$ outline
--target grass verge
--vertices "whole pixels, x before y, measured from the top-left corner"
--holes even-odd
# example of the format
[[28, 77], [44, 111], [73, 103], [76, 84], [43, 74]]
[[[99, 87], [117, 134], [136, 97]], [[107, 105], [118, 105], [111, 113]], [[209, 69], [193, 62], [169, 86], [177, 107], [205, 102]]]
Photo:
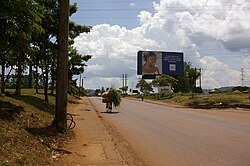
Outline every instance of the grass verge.
[[[238, 93], [230, 93], [210, 94], [182, 94], [168, 93], [170, 94], [165, 94], [160, 96], [157, 94], [153, 94], [147, 95], [143, 98], [146, 99], [170, 104], [181, 105], [186, 106], [194, 108], [230, 108], [237, 107], [250, 108], [250, 94]], [[134, 98], [140, 98], [140, 96], [135, 94]]]
[[[49, 97], [49, 101], [48, 103], [43, 100], [43, 94], [35, 94], [35, 90], [23, 90], [23, 95], [18, 97], [13, 95], [11, 91], [8, 91], [7, 96], [0, 96], [0, 101], [0, 166], [30, 165], [57, 165], [57, 162], [62, 154], [69, 153], [68, 151], [63, 148], [68, 140], [72, 138], [74, 134], [70, 131], [67, 133], [59, 133], [56, 129], [50, 126], [53, 120], [55, 101], [55, 96], [51, 95]], [[74, 100], [72, 97], [68, 97], [73, 101]]]

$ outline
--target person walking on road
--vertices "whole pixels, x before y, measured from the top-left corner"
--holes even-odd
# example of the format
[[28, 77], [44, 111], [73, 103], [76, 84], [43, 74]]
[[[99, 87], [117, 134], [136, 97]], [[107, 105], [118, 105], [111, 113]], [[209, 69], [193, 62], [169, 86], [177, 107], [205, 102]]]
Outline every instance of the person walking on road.
[[141, 99], [143, 102], [144, 97], [144, 93], [141, 93]]

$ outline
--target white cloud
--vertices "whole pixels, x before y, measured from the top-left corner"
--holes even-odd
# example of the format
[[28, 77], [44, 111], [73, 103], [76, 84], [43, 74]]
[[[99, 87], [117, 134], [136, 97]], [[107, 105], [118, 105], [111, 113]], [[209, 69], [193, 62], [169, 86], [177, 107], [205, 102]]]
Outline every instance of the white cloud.
[[130, 7], [134, 7], [135, 5], [135, 3], [133, 1], [131, 4], [130, 2]]
[[201, 63], [203, 67], [202, 74], [203, 81], [202, 81], [206, 88], [207, 87], [216, 87], [218, 88], [223, 85], [224, 86], [233, 86], [240, 85], [241, 83], [240, 72], [232, 69], [227, 65], [222, 62], [218, 61], [215, 57], [209, 56], [211, 57], [206, 56], [206, 57], [201, 58]]
[[[250, 16], [250, 2], [247, 0], [193, 0], [161, 0], [159, 4], [153, 3], [156, 13], [151, 13], [147, 11], [141, 11], [138, 17], [140, 20], [140, 26], [130, 30], [118, 25], [113, 26], [106, 24], [95, 25], [89, 34], [81, 34], [75, 41], [75, 45], [81, 54], [93, 54], [93, 58], [88, 62], [88, 66], [86, 72], [89, 78], [97, 76], [101, 78], [110, 77], [114, 76], [114, 79], [105, 80], [100, 79], [97, 86], [101, 86], [101, 82], [106, 82], [103, 84], [111, 84], [112, 81], [122, 85], [115, 79], [119, 78], [121, 80], [122, 74], [128, 74], [132, 80], [136, 78], [136, 55], [137, 51], [142, 50], [171, 51], [183, 51], [185, 56], [184, 60], [192, 63], [196, 67], [204, 69], [203, 80], [203, 87], [210, 88], [231, 85], [240, 85], [240, 67], [248, 67], [249, 63], [250, 45], [250, 24], [249, 20]], [[250, 74], [247, 69], [245, 75]], [[237, 62], [234, 67], [233, 61]], [[92, 87], [97, 83], [93, 82]], [[232, 63], [228, 63], [230, 59]]]

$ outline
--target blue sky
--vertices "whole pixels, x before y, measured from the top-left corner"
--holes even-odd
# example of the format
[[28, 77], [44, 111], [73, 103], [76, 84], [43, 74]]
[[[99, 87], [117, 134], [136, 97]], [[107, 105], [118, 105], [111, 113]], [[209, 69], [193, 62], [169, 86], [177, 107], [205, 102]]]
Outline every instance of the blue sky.
[[81, 54], [90, 54], [94, 56], [89, 62], [83, 75], [85, 76], [84, 87], [94, 89], [113, 86], [117, 88], [122, 87], [122, 75], [127, 74], [129, 88], [134, 88], [140, 77], [136, 75], [137, 52], [140, 50], [163, 51], [176, 51], [184, 53], [184, 61], [192, 63], [193, 67], [202, 68], [202, 88], [216, 88], [224, 86], [236, 86], [243, 85], [250, 86], [250, 0], [194, 0], [190, 1], [186, 0], [159, 0], [155, 1], [149, 0], [90, 0], [86, 1], [80, 0], [72, 0], [71, 3], [78, 2], [78, 12], [71, 17], [70, 19], [81, 25], [89, 25], [93, 27], [90, 33], [81, 35], [75, 39], [75, 46]]
[[[138, 17], [137, 17], [141, 10], [145, 10], [149, 11], [153, 13], [154, 11], [151, 0], [96, 0], [92, 0], [94, 1], [89, 0], [85, 1], [81, 0], [72, 0], [70, 3], [72, 4], [76, 2], [78, 5], [78, 12], [74, 14], [71, 18], [71, 19], [79, 24], [93, 26], [99, 24], [103, 24], [118, 25], [123, 26], [129, 29], [135, 28], [139, 25], [139, 21]], [[159, 0], [158, 0], [154, 2], [159, 2]]]

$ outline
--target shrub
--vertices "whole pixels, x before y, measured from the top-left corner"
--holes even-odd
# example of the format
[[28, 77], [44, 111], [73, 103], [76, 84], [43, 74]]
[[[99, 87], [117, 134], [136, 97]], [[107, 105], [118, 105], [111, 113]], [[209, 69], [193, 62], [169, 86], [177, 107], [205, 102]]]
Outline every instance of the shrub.
[[108, 93], [110, 96], [115, 107], [119, 106], [121, 101], [121, 97], [120, 93], [116, 90], [112, 88], [108, 91]]

